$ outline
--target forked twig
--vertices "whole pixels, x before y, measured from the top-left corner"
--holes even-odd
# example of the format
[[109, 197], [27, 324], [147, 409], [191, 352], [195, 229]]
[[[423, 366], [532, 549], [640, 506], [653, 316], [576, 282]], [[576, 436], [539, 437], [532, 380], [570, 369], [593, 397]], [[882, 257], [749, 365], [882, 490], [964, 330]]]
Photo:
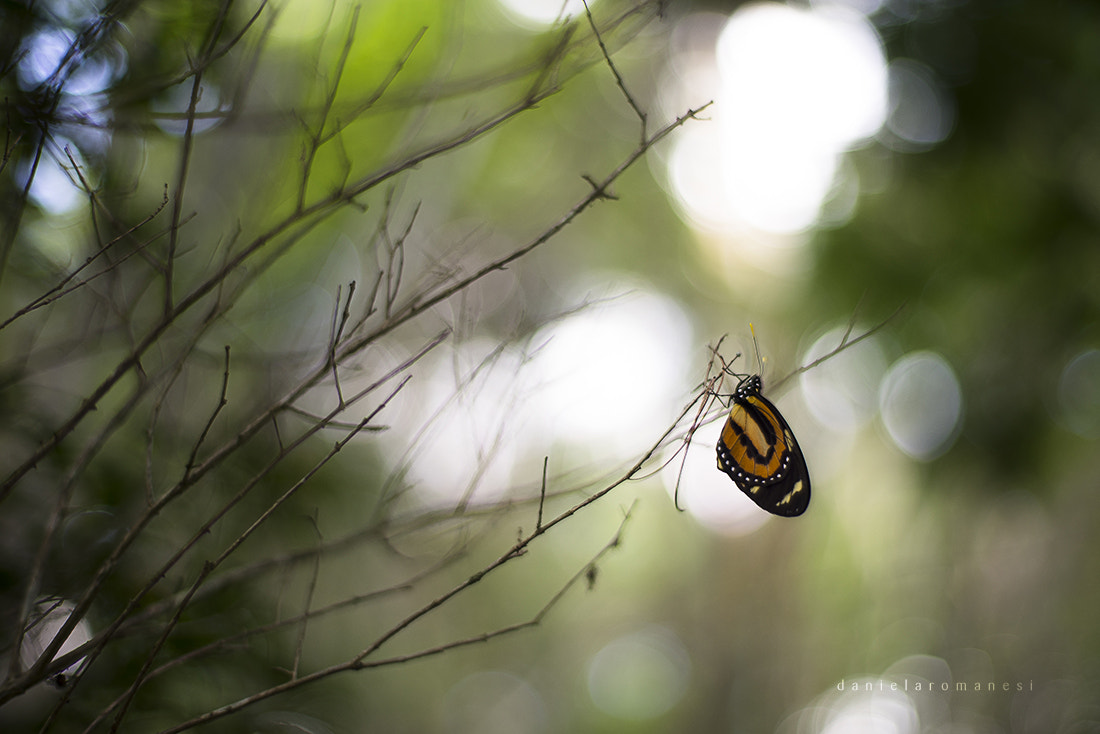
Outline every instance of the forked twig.
[[184, 468], [184, 482], [194, 467], [198, 453], [217, 417], [228, 402], [227, 397], [230, 369], [230, 346], [225, 344], [225, 364], [222, 383], [218, 402], [203, 428], [191, 451]]
[[136, 253], [143, 250], [161, 235], [156, 235], [123, 256], [109, 266], [83, 280], [79, 280], [70, 287], [66, 286], [119, 242], [130, 237], [139, 229], [150, 222], [163, 211], [169, 200], [166, 186], [163, 201], [144, 219], [124, 231], [100, 247], [81, 264], [67, 274], [51, 288], [18, 310], [0, 324], [0, 331], [23, 316], [58, 300], [78, 290], [94, 280], [117, 268]]
[[331, 366], [333, 381], [337, 396], [338, 405], [341, 409], [346, 405], [340, 383], [336, 353], [336, 346], [343, 338], [344, 331], [350, 318], [350, 306], [356, 287], [356, 280], [349, 283], [348, 293], [342, 313], [339, 312], [341, 297], [341, 288], [338, 286], [330, 332], [329, 347], [327, 351], [327, 358]]

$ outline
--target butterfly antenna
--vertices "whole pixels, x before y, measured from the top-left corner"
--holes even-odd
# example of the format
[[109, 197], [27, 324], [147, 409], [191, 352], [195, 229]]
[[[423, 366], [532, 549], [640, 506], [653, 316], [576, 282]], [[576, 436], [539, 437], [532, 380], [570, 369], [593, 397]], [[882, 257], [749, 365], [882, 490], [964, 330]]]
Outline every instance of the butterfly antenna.
[[750, 321], [750, 333], [751, 333], [754, 346], [754, 350], [756, 354], [758, 362], [758, 374], [762, 375], [763, 373], [762, 359], [761, 358], [755, 333], [752, 323]]

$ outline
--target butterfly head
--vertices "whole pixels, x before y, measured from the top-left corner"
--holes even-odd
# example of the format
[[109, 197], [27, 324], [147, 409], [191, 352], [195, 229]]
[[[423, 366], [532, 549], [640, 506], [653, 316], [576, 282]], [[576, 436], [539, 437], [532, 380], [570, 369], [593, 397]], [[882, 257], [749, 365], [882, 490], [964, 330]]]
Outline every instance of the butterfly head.
[[760, 375], [750, 375], [742, 379], [738, 384], [736, 388], [736, 394], [740, 397], [745, 397], [752, 394], [759, 394], [762, 390], [762, 381]]

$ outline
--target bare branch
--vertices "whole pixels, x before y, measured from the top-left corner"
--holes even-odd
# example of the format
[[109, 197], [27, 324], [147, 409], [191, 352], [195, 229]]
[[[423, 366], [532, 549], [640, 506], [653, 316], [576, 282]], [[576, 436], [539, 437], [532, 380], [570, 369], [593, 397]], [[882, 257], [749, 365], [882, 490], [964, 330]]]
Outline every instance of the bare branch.
[[[440, 654], [454, 649], [488, 641], [495, 638], [537, 626], [579, 580], [588, 577], [589, 569], [608, 553], [621, 545], [622, 534], [626, 523], [631, 518], [632, 506], [626, 513], [612, 539], [559, 588], [557, 592], [528, 620], [474, 636], [453, 641], [412, 653], [373, 661], [364, 660], [385, 640], [379, 641], [354, 658], [262, 691], [246, 698], [211, 711], [163, 731], [161, 734], [176, 734], [227, 716], [267, 699], [277, 696], [304, 685], [341, 673], [393, 665]], [[420, 611], [419, 617], [435, 608], [460, 591], [482, 580], [492, 569], [522, 554], [514, 548], [494, 564], [473, 576], [466, 582]]]
[[[308, 609], [300, 614], [220, 639], [190, 651], [163, 664], [149, 672], [147, 679], [156, 677], [188, 663], [222, 652], [229, 652], [241, 649], [244, 643], [251, 638], [272, 633], [293, 625], [300, 625], [312, 620], [343, 610], [414, 589], [421, 580], [435, 573], [457, 559], [460, 555], [450, 555], [437, 564], [396, 585], [352, 596], [318, 609]], [[124, 697], [120, 697], [100, 711], [100, 720], [114, 711], [123, 703]], [[197, 592], [191, 599], [196, 600], [201, 596], [202, 592]], [[313, 553], [314, 558], [319, 558], [322, 553]], [[57, 661], [63, 663], [68, 656]], [[209, 583], [203, 589], [209, 589]]]
[[0, 324], [0, 331], [26, 314], [56, 301], [72, 293], [98, 278], [119, 267], [134, 254], [158, 239], [160, 235], [153, 237], [103, 270], [67, 288], [65, 286], [120, 241], [131, 236], [139, 229], [159, 215], [168, 202], [167, 189], [162, 203], [147, 217], [106, 243], [86, 259], [83, 263], [61, 279], [56, 285], [21, 308]]
[[[201, 66], [195, 72], [192, 80], [190, 101], [187, 107], [185, 132], [182, 137], [182, 144], [172, 208], [168, 247], [165, 263], [164, 282], [164, 303], [163, 310], [166, 318], [174, 312], [173, 282], [176, 254], [181, 226], [183, 200], [191, 161], [196, 111], [203, 88], [202, 84], [205, 66]], [[207, 44], [200, 57], [200, 64], [205, 64], [213, 52], [218, 39], [223, 29], [232, 0], [223, 0], [222, 4], [209, 34]]]
[[325, 141], [324, 131], [336, 97], [346, 64], [354, 39], [359, 15], [360, 7], [356, 6], [352, 12], [345, 42], [338, 60], [333, 81], [322, 105], [315, 132], [311, 133], [308, 147], [303, 159], [298, 191], [297, 208], [300, 212], [304, 208], [306, 194], [312, 171], [314, 161], [318, 152]]
[[[352, 203], [359, 195], [431, 158], [451, 151], [487, 134], [552, 94], [554, 90], [547, 90], [499, 113], [442, 142], [428, 146], [397, 163], [321, 199], [302, 210], [293, 212], [258, 236], [247, 246], [226, 261], [222, 268], [195, 287], [193, 291], [177, 302], [135, 345], [133, 349], [57, 430], [8, 475], [0, 486], [0, 503], [10, 494], [16, 483], [78, 426], [99, 402], [164, 334], [179, 317], [221, 286], [227, 277], [267, 245], [285, 235], [289, 244], [298, 240], [345, 204]], [[382, 334], [387, 333], [465, 286], [452, 288], [426, 302], [411, 304], [403, 309], [397, 318], [388, 319], [383, 328], [345, 347], [340, 354], [341, 358], [358, 351]], [[544, 238], [501, 262], [491, 266], [475, 278], [467, 281], [466, 286], [486, 273], [502, 268], [562, 229], [568, 221], [558, 223]], [[650, 146], [684, 122], [686, 116], [653, 137]], [[646, 151], [642, 149], [611, 175], [611, 181]], [[590, 200], [567, 217], [569, 221], [591, 204]], [[315, 374], [308, 378], [310, 385], [321, 377]], [[698, 110], [688, 113], [692, 117]]]
[[[598, 201], [611, 201], [620, 176], [703, 106], [650, 134], [645, 116], [612, 59], [612, 49], [656, 3], [645, 0], [600, 25], [585, 7], [599, 55], [579, 18], [545, 38], [505, 73], [482, 72], [473, 91], [493, 93], [461, 103], [435, 44], [420, 58], [422, 27], [399, 57], [377, 66], [384, 79], [374, 88], [347, 94], [360, 11], [353, 11], [345, 33], [333, 33], [336, 59], [309, 112], [282, 113], [276, 122], [303, 154], [302, 161], [269, 167], [286, 178], [271, 209], [225, 225], [201, 209], [202, 221], [186, 214], [187, 201], [197, 202], [207, 145], [200, 144], [201, 120], [241, 121], [263, 40], [218, 65], [251, 32], [265, 37], [272, 27], [257, 28], [266, 0], [241, 24], [233, 0], [220, 0], [205, 15], [186, 63], [138, 90], [114, 89], [104, 111], [132, 92], [145, 110], [151, 89], [187, 82], [191, 99], [177, 118], [183, 133], [163, 141], [174, 146], [163, 204], [138, 224], [116, 207], [118, 170], [106, 167], [101, 178], [71, 155], [72, 172], [90, 208], [89, 259], [33, 289], [49, 289], [0, 325], [1, 329], [44, 305], [94, 306], [103, 349], [70, 403], [56, 402], [41, 420], [40, 444], [21, 443], [0, 486], [0, 503], [58, 461], [68, 470], [41, 512], [42, 533], [24, 587], [15, 654], [36, 611], [35, 598], [50, 581], [49, 557], [74, 506], [95, 494], [75, 491], [101, 466], [133, 463], [133, 447], [143, 446], [145, 504], [137, 490], [107, 537], [72, 591], [72, 611], [27, 671], [14, 662], [0, 686], [0, 705], [83, 659], [44, 728], [49, 729], [65, 705], [79, 717], [90, 700], [109, 701], [87, 728], [124, 728], [152, 678], [209, 655], [238, 651], [256, 635], [273, 633], [290, 680], [179, 724], [171, 731], [182, 731], [334, 674], [425, 658], [536, 626], [579, 583], [593, 588], [600, 561], [619, 541], [633, 506], [609, 542], [552, 593], [532, 616], [520, 611], [517, 623], [441, 642], [417, 642], [413, 628], [485, 588], [481, 582], [528, 554], [538, 538], [624, 484], [638, 479], [666, 454], [687, 415], [705, 416], [713, 392], [704, 391], [636, 463], [582, 484], [568, 471], [550, 477], [545, 456], [540, 480], [529, 476], [504, 500], [479, 500], [475, 494], [506, 428], [502, 425], [475, 449], [478, 470], [450, 511], [395, 505], [388, 485], [376, 486], [362, 526], [331, 542], [312, 516], [317, 541], [292, 552], [258, 552], [235, 570], [225, 561], [249, 555], [264, 528], [278, 519], [349, 442], [382, 428], [376, 417], [409, 386], [412, 366], [466, 323], [466, 291], [552, 239]], [[420, 251], [421, 206], [401, 207], [394, 200], [409, 171], [480, 140], [547, 101], [581, 70], [605, 62], [641, 123], [641, 141], [608, 173], [585, 176], [574, 204], [547, 217], [546, 225], [506, 253], [432, 269], [433, 253]], [[318, 348], [282, 352], [290, 368], [233, 344], [234, 386], [244, 369], [247, 400], [227, 402], [231, 349], [225, 345], [220, 395], [215, 406], [194, 401], [191, 385], [208, 376], [211, 389], [219, 363], [216, 346], [229, 343], [240, 322], [230, 309], [267, 283], [258, 278], [292, 251], [312, 268], [317, 240], [306, 239], [337, 225], [355, 227], [369, 200], [378, 270], [365, 305], [352, 314], [355, 280], [315, 325]], [[412, 588], [425, 574], [401, 575], [402, 582], [315, 608], [330, 555], [347, 548], [405, 554], [412, 532], [458, 529], [460, 538], [437, 569], [454, 560], [476, 534], [484, 538], [512, 508], [537, 524], [496, 549], [495, 559], [424, 594], [331, 669], [309, 671], [318, 617]], [[287, 620], [281, 610], [195, 649], [173, 650], [190, 612], [232, 583], [270, 582], [277, 573], [305, 588]], [[425, 120], [444, 95], [464, 106], [460, 114], [420, 127], [397, 143], [383, 139], [360, 169], [361, 142], [348, 133], [366, 111], [398, 110], [416, 101]], [[103, 653], [119, 652], [138, 674], [105, 695], [78, 686]], [[34, 174], [42, 155], [63, 145], [56, 124], [86, 124], [65, 111], [49, 119], [19, 165]], [[173, 524], [181, 533], [150, 566], [128, 563], [145, 548], [154, 520]], [[278, 488], [278, 497], [261, 501], [256, 495], [317, 443], [318, 432], [342, 431]], [[215, 81], [221, 89], [235, 89], [232, 105], [206, 114], [199, 96]], [[57, 68], [57, 81], [64, 81], [95, 41], [89, 29]], [[58, 654], [76, 626], [88, 617], [107, 621], [76, 649]], [[397, 342], [414, 353], [391, 370], [371, 359]], [[136, 4], [111, 2], [94, 25], [100, 35]], [[118, 117], [91, 125], [111, 133], [141, 131]], [[441, 305], [461, 314], [450, 328], [431, 326]], [[171, 214], [163, 233], [141, 230], [166, 208]], [[163, 489], [161, 460], [179, 467]], [[467, 385], [496, 358], [492, 355], [463, 378]], [[353, 418], [348, 411], [368, 400], [377, 401]], [[403, 87], [415, 57], [417, 82]], [[323, 167], [335, 187], [316, 185]], [[11, 244], [5, 231], [0, 273]], [[437, 224], [429, 197], [423, 215]], [[221, 532], [228, 538], [204, 561]], [[41, 348], [33, 348], [34, 368], [43, 361]], [[117, 454], [102, 448], [114, 435]], [[2, 168], [14, 144], [8, 138]], [[28, 179], [19, 212], [27, 205]], [[381, 215], [372, 208], [385, 196]]]
[[843, 351], [870, 337], [882, 329], [904, 310], [904, 304], [877, 324], [853, 339], [848, 339], [854, 326], [855, 313], [839, 343], [833, 350], [809, 363], [798, 368], [776, 382], [773, 386], [773, 390], [777, 390], [793, 378], [831, 359]]
[[536, 524], [536, 530], [541, 529], [542, 525], [544, 508], [546, 495], [547, 481], [548, 455], [543, 460], [542, 478], [540, 486], [540, 494], [537, 519]]
[[230, 345], [225, 345], [225, 365], [222, 383], [218, 403], [208, 419], [191, 451], [184, 468], [184, 482], [188, 476], [194, 467], [197, 455], [217, 417], [227, 403], [227, 390], [229, 379], [230, 357]]
[[584, 6], [587, 19], [599, 46], [604, 59], [615, 78], [617, 84], [631, 107], [640, 120], [641, 139], [643, 146], [647, 137], [647, 117], [629, 91], [620, 73], [614, 64], [593, 16], [587, 0], [582, 0]]
[[337, 396], [339, 407], [344, 407], [345, 403], [339, 379], [338, 366], [336, 358], [336, 345], [343, 339], [343, 333], [350, 318], [350, 305], [355, 291], [356, 283], [353, 279], [349, 284], [348, 293], [342, 315], [338, 315], [341, 297], [340, 289], [338, 286], [330, 333], [329, 347], [327, 351], [327, 357], [331, 366], [334, 386]]
[[[208, 577], [287, 501], [312, 479], [315, 475], [335, 457], [340, 450], [358, 434], [359, 430], [384, 408], [388, 403], [409, 381], [406, 377], [378, 407], [340, 441], [336, 442], [330, 452], [325, 456], [278, 498], [213, 561], [207, 561], [188, 593], [180, 603], [174, 615], [149, 653], [144, 664], [129, 688], [119, 708], [111, 730], [117, 730], [134, 696], [143, 684], [155, 659], [196, 592], [205, 582]], [[189, 548], [204, 533], [199, 533], [185, 549]], [[94, 728], [96, 721], [89, 728]]]
[[[312, 607], [313, 598], [320, 571], [321, 553], [315, 555], [305, 600], [297, 637], [295, 644], [293, 662], [289, 673], [292, 679], [297, 679], [307, 630], [310, 617], [309, 613]], [[317, 524], [315, 516], [311, 516], [310, 520], [318, 540], [318, 545], [323, 545], [323, 537]]]
[[435, 294], [408, 305], [373, 332], [350, 343], [344, 349], [345, 354], [359, 351], [363, 346], [468, 287], [493, 272], [501, 270], [547, 242], [571, 223], [598, 200], [604, 198], [603, 192], [628, 169], [648, 152], [654, 145], [690, 119], [695, 119], [700, 112], [710, 106], [710, 102], [689, 111], [661, 129], [636, 149], [607, 176], [597, 184], [596, 188], [575, 205], [562, 217], [531, 242], [488, 264], [466, 277], [458, 280]]

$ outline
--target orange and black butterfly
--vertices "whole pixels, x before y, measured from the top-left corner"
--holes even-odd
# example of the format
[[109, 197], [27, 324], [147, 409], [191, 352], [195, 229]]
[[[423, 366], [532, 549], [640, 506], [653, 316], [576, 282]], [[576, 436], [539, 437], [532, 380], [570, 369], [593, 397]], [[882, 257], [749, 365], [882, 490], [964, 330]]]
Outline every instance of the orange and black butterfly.
[[803, 454], [789, 426], [774, 405], [761, 395], [762, 381], [759, 375], [749, 375], [740, 380], [732, 397], [730, 411], [717, 443], [717, 467], [727, 474], [748, 497], [764, 510], [780, 516], [793, 517], [800, 515], [806, 510], [810, 499], [810, 479]]

